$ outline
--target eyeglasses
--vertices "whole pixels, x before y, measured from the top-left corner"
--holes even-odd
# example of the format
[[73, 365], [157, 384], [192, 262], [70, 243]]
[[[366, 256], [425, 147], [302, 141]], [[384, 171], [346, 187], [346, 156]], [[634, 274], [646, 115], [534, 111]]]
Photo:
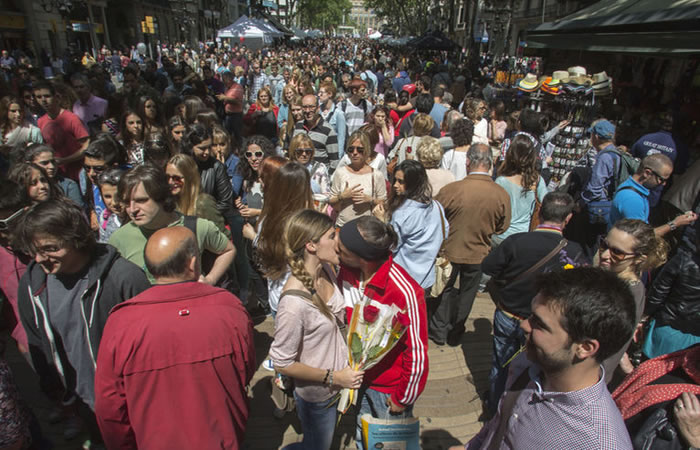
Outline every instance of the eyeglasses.
[[92, 165], [83, 164], [83, 168], [84, 168], [86, 172], [95, 171], [96, 173], [100, 173], [103, 172], [106, 168], [106, 166], [102, 165], [98, 166]]
[[601, 253], [609, 249], [612, 259], [618, 262], [623, 261], [628, 256], [638, 256], [638, 252], [626, 252], [618, 248], [612, 246], [608, 243], [607, 239], [601, 236], [598, 243], [599, 245], [599, 252]]
[[348, 153], [353, 153], [358, 152], [362, 153], [364, 150], [365, 149], [361, 146], [351, 146], [349, 147], [348, 148]]
[[5, 219], [0, 220], [0, 231], [5, 231], [9, 229], [9, 224], [14, 220], [20, 216], [25, 210], [24, 208], [21, 208], [14, 213], [10, 216]]
[[262, 157], [263, 156], [263, 152], [261, 151], [257, 151], [255, 152], [245, 152], [245, 156], [248, 158], [252, 158], [254, 156], [258, 158]]
[[298, 148], [296, 151], [296, 153], [309, 154], [309, 155], [313, 153], [314, 149], [310, 148]]
[[654, 170], [650, 168], [648, 168], [646, 169], [650, 170], [653, 175], [655, 175], [661, 184], [665, 184], [669, 179], [670, 178], [665, 178], [660, 175]]
[[314, 105], [303, 105], [302, 108], [304, 110], [313, 110], [317, 107]]
[[183, 176], [173, 175], [167, 174], [166, 176], [168, 181], [172, 181], [176, 183], [182, 183], [184, 182], [184, 178]]

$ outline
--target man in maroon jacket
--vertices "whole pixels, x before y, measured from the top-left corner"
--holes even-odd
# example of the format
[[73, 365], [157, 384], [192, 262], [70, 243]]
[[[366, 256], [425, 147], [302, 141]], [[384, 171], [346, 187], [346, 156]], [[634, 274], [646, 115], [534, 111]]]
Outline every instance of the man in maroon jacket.
[[247, 387], [256, 369], [252, 322], [239, 300], [227, 291], [197, 282], [201, 269], [195, 235], [185, 227], [168, 227], [154, 233], [145, 246], [145, 263], [157, 281], [153, 287], [113, 309], [105, 327], [99, 351], [95, 383], [95, 411], [106, 446], [111, 449], [143, 448], [154, 449], [197, 448], [215, 448], [238, 449], [242, 441], [248, 416]]

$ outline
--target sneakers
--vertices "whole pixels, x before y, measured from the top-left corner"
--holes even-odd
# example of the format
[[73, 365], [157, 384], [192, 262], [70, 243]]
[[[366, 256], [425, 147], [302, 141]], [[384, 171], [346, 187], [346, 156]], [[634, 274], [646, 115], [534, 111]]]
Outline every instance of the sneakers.
[[270, 358], [268, 358], [262, 363], [262, 367], [267, 370], [270, 371], [274, 372], [274, 367], [273, 363]]

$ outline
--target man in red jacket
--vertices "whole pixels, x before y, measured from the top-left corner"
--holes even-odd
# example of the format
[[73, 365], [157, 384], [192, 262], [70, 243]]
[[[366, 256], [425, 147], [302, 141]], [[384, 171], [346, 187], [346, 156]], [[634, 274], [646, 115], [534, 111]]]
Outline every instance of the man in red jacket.
[[95, 383], [95, 411], [106, 446], [111, 449], [240, 448], [248, 416], [247, 387], [256, 369], [252, 322], [240, 301], [227, 291], [197, 282], [200, 274], [199, 252], [194, 234], [186, 228], [177, 226], [161, 229], [152, 235], [145, 247], [145, 264], [156, 280], [156, 285], [113, 309], [105, 328], [99, 350]]
[[362, 450], [361, 427], [361, 416], [367, 412], [381, 419], [412, 417], [413, 405], [424, 389], [428, 374], [428, 344], [425, 301], [422, 287], [401, 267], [394, 263], [391, 253], [397, 242], [397, 236], [392, 227], [371, 216], [364, 216], [347, 223], [341, 228], [339, 235], [339, 246], [341, 265], [338, 282], [345, 299], [349, 322], [354, 305], [366, 296], [374, 302], [390, 305], [395, 304], [405, 312], [410, 320], [407, 331], [397, 344], [378, 365], [365, 372], [363, 386], [359, 392], [360, 409], [357, 418], [356, 445]]

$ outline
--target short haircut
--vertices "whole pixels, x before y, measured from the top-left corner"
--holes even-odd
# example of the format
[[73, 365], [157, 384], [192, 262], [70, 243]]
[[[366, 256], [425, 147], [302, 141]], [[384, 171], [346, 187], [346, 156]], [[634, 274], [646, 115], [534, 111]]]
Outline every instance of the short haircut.
[[438, 97], [438, 98], [442, 99], [445, 93], [445, 89], [441, 86], [437, 85], [431, 88], [431, 95], [434, 97]]
[[106, 184], [114, 186], [118, 186], [121, 179], [125, 172], [124, 170], [115, 167], [106, 170], [99, 175], [97, 183], [100, 189]]
[[134, 189], [141, 183], [143, 183], [145, 191], [152, 200], [161, 205], [166, 212], [171, 212], [175, 210], [176, 205], [174, 197], [172, 196], [164, 169], [148, 164], [144, 164], [136, 167], [124, 175], [119, 186], [118, 197], [125, 203], [129, 203]]
[[322, 81], [319, 86], [319, 89], [325, 89], [328, 93], [329, 94], [331, 99], [335, 97], [337, 93], [337, 89], [333, 82], [326, 81]]
[[62, 246], [73, 248], [82, 252], [89, 253], [93, 250], [96, 244], [95, 235], [82, 209], [72, 201], [66, 198], [38, 203], [31, 208], [21, 218], [15, 229], [16, 246], [31, 255], [36, 254], [35, 239], [39, 236], [45, 235], [53, 237], [60, 241]]
[[348, 153], [348, 150], [353, 143], [358, 140], [362, 143], [363, 149], [363, 154], [365, 158], [369, 158], [373, 149], [371, 146], [369, 134], [363, 129], [358, 129], [349, 136], [346, 140], [346, 144], [345, 153]]
[[571, 212], [572, 213], [574, 206], [574, 199], [567, 193], [554, 191], [546, 194], [542, 201], [540, 213], [543, 221], [557, 223], [563, 223]]
[[[458, 110], [452, 109], [446, 112], [443, 119], [444, 129], [449, 132], [452, 128], [454, 124], [458, 121], [462, 120], [463, 118], [462, 114]], [[473, 130], [473, 124], [472, 127]]]
[[424, 136], [429, 135], [434, 127], [435, 123], [431, 116], [426, 113], [418, 113], [415, 118], [413, 125], [413, 136]]
[[373, 216], [362, 216], [357, 219], [357, 228], [364, 240], [373, 247], [386, 250], [386, 256], [388, 257], [391, 251], [395, 248], [398, 243], [398, 236], [392, 225], [386, 224]]
[[471, 145], [467, 153], [467, 159], [469, 160], [471, 167], [483, 167], [487, 169], [491, 168], [493, 163], [491, 150], [489, 146], [484, 144], [477, 143]]
[[538, 138], [544, 133], [545, 123], [546, 119], [539, 113], [528, 108], [524, 108], [520, 113], [519, 120], [521, 130], [530, 134]]
[[415, 107], [417, 112], [422, 113], [429, 114], [433, 107], [434, 103], [434, 99], [428, 94], [420, 94], [416, 99]]
[[84, 156], [100, 160], [104, 160], [106, 166], [110, 166], [123, 163], [125, 159], [126, 152], [122, 145], [109, 133], [104, 132], [97, 135], [95, 139], [91, 140], [84, 154]]
[[367, 87], [367, 83], [363, 80], [359, 79], [354, 79], [350, 82], [349, 87], [352, 93], [352, 91], [365, 87], [366, 88]]
[[211, 130], [200, 123], [195, 123], [187, 127], [180, 142], [180, 151], [185, 154], [193, 157], [193, 147], [208, 139], [212, 138]]
[[561, 311], [561, 326], [568, 334], [571, 343], [581, 342], [587, 339], [598, 340], [599, 348], [595, 355], [595, 360], [601, 362], [618, 351], [632, 336], [636, 322], [634, 298], [627, 282], [614, 273], [600, 268], [583, 267], [574, 269], [551, 272], [538, 276], [536, 280], [536, 290], [544, 303]]
[[184, 274], [192, 257], [197, 257], [199, 253], [197, 242], [193, 235], [188, 235], [179, 245], [172, 254], [157, 263], [148, 258], [149, 252], [144, 252], [145, 265], [148, 270], [156, 279], [164, 277], [172, 277]]
[[55, 87], [51, 82], [45, 81], [39, 81], [33, 85], [32, 91], [44, 90], [44, 89], [49, 91], [52, 96], [56, 95], [56, 91]]
[[449, 130], [450, 135], [456, 148], [466, 146], [471, 144], [473, 136], [474, 129], [474, 125], [472, 121], [465, 119], [457, 120]]
[[426, 169], [438, 168], [442, 159], [444, 153], [442, 147], [439, 142], [439, 140], [431, 136], [425, 136], [420, 139], [417, 150], [417, 158]]
[[643, 159], [636, 173], [641, 173], [647, 168], [657, 173], [661, 171], [665, 168], [673, 168], [673, 161], [667, 156], [663, 154], [659, 153], [655, 153], [647, 156]]

